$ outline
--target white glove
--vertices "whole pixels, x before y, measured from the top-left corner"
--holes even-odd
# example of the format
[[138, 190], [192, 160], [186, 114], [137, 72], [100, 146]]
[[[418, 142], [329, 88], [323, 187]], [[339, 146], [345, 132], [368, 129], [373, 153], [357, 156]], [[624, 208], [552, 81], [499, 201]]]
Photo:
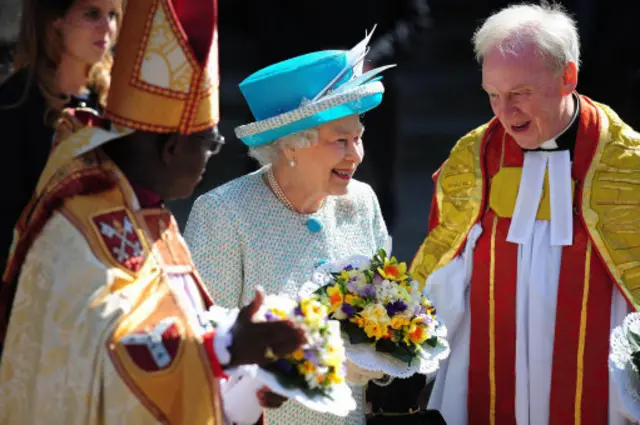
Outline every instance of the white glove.
[[229, 379], [221, 382], [221, 395], [226, 423], [237, 425], [251, 425], [256, 423], [263, 411], [257, 398], [257, 391], [265, 385], [260, 380], [254, 377], [250, 367], [243, 366], [233, 371], [230, 375]]
[[347, 360], [346, 365], [347, 369], [346, 376], [347, 381], [352, 384], [361, 385], [365, 385], [369, 381], [373, 379], [379, 379], [383, 377], [385, 373], [376, 371], [371, 371], [361, 368], [351, 361]]

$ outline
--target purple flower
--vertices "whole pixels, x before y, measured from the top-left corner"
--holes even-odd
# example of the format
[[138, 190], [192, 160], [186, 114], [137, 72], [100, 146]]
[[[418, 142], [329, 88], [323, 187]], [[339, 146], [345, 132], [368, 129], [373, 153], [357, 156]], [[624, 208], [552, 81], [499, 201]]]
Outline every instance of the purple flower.
[[281, 370], [286, 373], [289, 373], [293, 368], [292, 364], [288, 361], [283, 359], [278, 359], [274, 364], [276, 368]]
[[352, 293], [358, 293], [358, 289], [356, 284], [354, 283], [348, 283], [347, 286], [348, 291]]
[[359, 291], [359, 295], [363, 298], [375, 298], [376, 294], [376, 292], [375, 288], [371, 285], [367, 284]]
[[414, 316], [417, 316], [425, 314], [426, 312], [425, 308], [422, 306], [416, 306], [414, 310]]
[[353, 317], [355, 313], [355, 309], [352, 305], [345, 303], [343, 303], [341, 308], [343, 313], [349, 318]]
[[275, 316], [275, 315], [268, 311], [265, 313], [265, 317], [267, 321], [271, 321], [279, 319]]
[[304, 358], [307, 360], [311, 361], [312, 363], [317, 365], [318, 363], [318, 357], [316, 351], [316, 350], [311, 349], [309, 350], [304, 350]]
[[377, 285], [381, 284], [384, 280], [380, 275], [376, 274], [373, 278], [372, 283], [373, 285]]
[[407, 308], [407, 306], [403, 301], [399, 300], [387, 304], [386, 306], [386, 310], [389, 317], [392, 317], [398, 313], [404, 312]]
[[343, 270], [348, 272], [349, 271], [353, 270], [354, 269], [352, 265], [347, 265]]
[[294, 314], [297, 316], [298, 316], [302, 317], [303, 315], [302, 311], [301, 311], [300, 307], [296, 307], [294, 310]]

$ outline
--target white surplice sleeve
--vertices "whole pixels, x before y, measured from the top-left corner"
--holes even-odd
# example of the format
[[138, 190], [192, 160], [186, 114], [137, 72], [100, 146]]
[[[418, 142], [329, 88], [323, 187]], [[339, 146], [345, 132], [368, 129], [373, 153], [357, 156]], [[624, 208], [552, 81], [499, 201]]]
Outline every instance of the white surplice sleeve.
[[233, 211], [217, 193], [210, 192], [196, 199], [186, 226], [184, 236], [189, 247], [196, 267], [201, 277], [212, 297], [215, 304], [228, 308], [238, 307], [241, 303], [244, 283], [242, 239], [237, 220]]
[[426, 281], [425, 292], [436, 308], [438, 316], [447, 328], [449, 337], [453, 335], [458, 328], [466, 309], [466, 294], [470, 284], [473, 264], [473, 253], [476, 243], [482, 232], [481, 224], [476, 224], [470, 231], [464, 250], [446, 266], [432, 273]]

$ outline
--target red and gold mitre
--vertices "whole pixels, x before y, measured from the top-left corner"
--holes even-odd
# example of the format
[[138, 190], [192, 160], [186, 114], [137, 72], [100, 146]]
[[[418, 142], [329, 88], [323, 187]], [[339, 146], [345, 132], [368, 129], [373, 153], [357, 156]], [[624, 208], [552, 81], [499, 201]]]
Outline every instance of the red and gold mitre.
[[125, 2], [123, 21], [115, 52], [115, 58], [106, 110], [107, 117], [116, 125], [138, 130], [162, 133], [178, 132], [182, 134], [190, 134], [211, 128], [219, 122], [219, 84], [217, 28], [217, 0], [130, 0]]

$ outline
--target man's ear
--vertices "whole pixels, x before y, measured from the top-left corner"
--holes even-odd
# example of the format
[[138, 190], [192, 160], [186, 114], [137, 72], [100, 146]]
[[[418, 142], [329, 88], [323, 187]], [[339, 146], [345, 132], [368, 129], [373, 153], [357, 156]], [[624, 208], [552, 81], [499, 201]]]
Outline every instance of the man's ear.
[[178, 152], [181, 141], [181, 135], [176, 133], [172, 133], [168, 135], [164, 135], [160, 136], [165, 138], [160, 140], [161, 146], [160, 152], [162, 163], [167, 166], [171, 165], [171, 164], [175, 159], [177, 151]]
[[574, 62], [570, 62], [564, 67], [563, 74], [563, 81], [562, 94], [565, 96], [570, 94], [575, 91], [578, 83], [578, 71], [577, 66]]

